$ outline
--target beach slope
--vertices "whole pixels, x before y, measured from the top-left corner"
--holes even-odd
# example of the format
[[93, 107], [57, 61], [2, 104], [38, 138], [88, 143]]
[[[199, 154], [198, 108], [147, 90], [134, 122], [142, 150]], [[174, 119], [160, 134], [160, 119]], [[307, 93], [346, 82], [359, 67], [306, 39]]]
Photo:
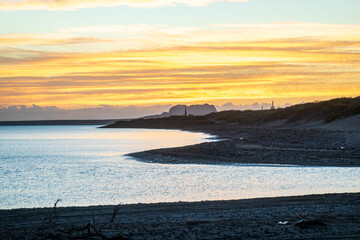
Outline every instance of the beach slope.
[[[165, 203], [149, 204], [122, 205], [118, 207], [119, 212], [111, 223], [115, 206], [72, 207], [58, 208], [49, 223], [48, 215], [54, 210], [50, 208], [32, 209], [0, 210], [0, 239], [110, 239], [115, 236], [119, 239], [360, 239], [360, 192], [352, 194], [337, 194], [255, 199], [226, 201]], [[94, 224], [98, 234], [91, 228], [85, 227]], [[86, 238], [91, 233], [92, 237]]]

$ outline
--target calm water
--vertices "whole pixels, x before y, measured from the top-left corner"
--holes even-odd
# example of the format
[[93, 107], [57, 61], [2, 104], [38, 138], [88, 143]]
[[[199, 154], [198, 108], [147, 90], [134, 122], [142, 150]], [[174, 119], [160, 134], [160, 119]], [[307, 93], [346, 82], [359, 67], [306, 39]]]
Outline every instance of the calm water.
[[61, 198], [60, 206], [79, 206], [107, 204], [213, 200], [296, 195], [323, 193], [360, 192], [360, 168], [261, 166], [227, 165], [174, 165], [142, 163], [123, 154], [149, 149], [179, 146], [209, 141], [209, 135], [169, 130], [121, 129], [99, 129], [94, 126], [34, 126], [8, 127], [0, 126], [0, 209], [52, 206], [56, 199]]

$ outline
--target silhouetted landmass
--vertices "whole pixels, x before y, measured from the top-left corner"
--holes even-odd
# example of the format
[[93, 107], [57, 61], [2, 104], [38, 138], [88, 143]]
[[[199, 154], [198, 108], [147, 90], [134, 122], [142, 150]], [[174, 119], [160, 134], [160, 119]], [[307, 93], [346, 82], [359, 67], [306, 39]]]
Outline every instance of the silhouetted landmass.
[[40, 125], [102, 125], [111, 124], [119, 120], [37, 120], [35, 121], [0, 121], [0, 126], [21, 126]]
[[340, 118], [348, 117], [353, 115], [360, 114], [360, 97], [355, 98], [340, 98], [327, 101], [300, 104], [282, 109], [278, 109], [258, 111], [226, 111], [208, 115], [209, 119], [225, 121], [251, 125], [257, 124], [256, 125], [278, 120], [285, 120], [284, 124], [289, 124], [301, 122], [306, 122], [319, 120], [328, 123]]
[[122, 120], [107, 126], [104, 126], [104, 128], [119, 128], [117, 127], [124, 128], [153, 128], [160, 129], [164, 128], [169, 129], [187, 129], [198, 126], [205, 126], [214, 125], [214, 122], [206, 116], [190, 116], [186, 117], [182, 116], [172, 116], [167, 118], [145, 119], [144, 118], [131, 120], [126, 121]]
[[172, 116], [203, 116], [212, 113], [216, 113], [217, 111], [214, 105], [204, 104], [202, 105], [189, 105], [191, 106], [183, 105], [176, 105], [170, 108], [168, 112], [164, 112], [161, 114], [146, 116], [142, 118], [144, 119], [151, 119], [164, 118]]
[[182, 164], [190, 163], [201, 164], [241, 163], [246, 164], [279, 164], [325, 166], [360, 166], [360, 97], [355, 98], [346, 98], [334, 99], [329, 101], [301, 104], [283, 109], [279, 109], [256, 111], [231, 111], [214, 113], [204, 116], [175, 116], [158, 119], [139, 119], [128, 121], [120, 121], [105, 127], [124, 128], [139, 128], [176, 129], [209, 133], [226, 141], [210, 142], [189, 146], [175, 148], [159, 149], [129, 154], [137, 159], [148, 162]]
[[170, 116], [182, 116], [186, 115], [189, 116], [191, 115], [196, 116], [203, 116], [212, 113], [216, 113], [217, 111], [214, 105], [204, 104], [202, 105], [192, 105], [188, 106], [184, 105], [177, 105], [170, 108], [169, 113]]
[[282, 120], [284, 125], [289, 124], [304, 123], [312, 121], [323, 121], [324, 123], [328, 123], [338, 119], [358, 114], [360, 114], [360, 97], [355, 98], [342, 98], [319, 102], [300, 104], [282, 109], [263, 110], [231, 111], [226, 111], [209, 114], [205, 116], [174, 116], [158, 119], [137, 119], [129, 121], [120, 121], [105, 127], [138, 128], [169, 128], [189, 130], [201, 130], [202, 128], [206, 128], [212, 125], [218, 125], [220, 126], [229, 123], [233, 123], [248, 126], [257, 126], [280, 120]]

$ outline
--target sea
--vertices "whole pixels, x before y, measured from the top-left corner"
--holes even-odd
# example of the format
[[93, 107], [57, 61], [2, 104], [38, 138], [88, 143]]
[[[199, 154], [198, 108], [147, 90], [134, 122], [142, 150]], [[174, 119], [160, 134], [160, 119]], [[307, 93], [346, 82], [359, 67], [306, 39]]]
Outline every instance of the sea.
[[100, 128], [94, 125], [78, 126], [63, 126], [0, 126], [0, 209], [9, 209], [43, 207], [51, 207], [57, 199], [62, 199], [57, 206], [78, 206], [168, 202], [243, 199], [251, 198], [351, 192], [360, 192], [360, 167], [313, 167], [278, 165], [254, 165], [232, 164], [203, 165], [199, 164], [168, 164], [146, 163], [125, 154], [152, 149], [185, 146], [210, 141], [217, 141], [215, 137], [207, 134], [172, 130], [128, 129]]

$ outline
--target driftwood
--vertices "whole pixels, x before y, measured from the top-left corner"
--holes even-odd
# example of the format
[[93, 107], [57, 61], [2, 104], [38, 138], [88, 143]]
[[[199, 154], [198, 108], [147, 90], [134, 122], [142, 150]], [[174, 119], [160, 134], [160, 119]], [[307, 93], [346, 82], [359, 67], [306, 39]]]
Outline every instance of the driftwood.
[[57, 213], [56, 211], [57, 205], [61, 200], [62, 199], [57, 199], [55, 203], [54, 204], [54, 208], [53, 206], [52, 211], [49, 212], [48, 216], [47, 216], [43, 219], [43, 223], [45, 223], [47, 221], [49, 223], [51, 223], [53, 220], [54, 217], [56, 221], [57, 217]]
[[295, 225], [301, 228], [304, 228], [314, 226], [326, 226], [326, 224], [320, 220], [318, 219], [303, 219], [299, 220], [299, 221], [295, 223]]
[[326, 226], [326, 224], [320, 220], [318, 219], [312, 218], [311, 219], [310, 214], [297, 214], [297, 216], [301, 219], [295, 223], [295, 226], [302, 228], [305, 228], [313, 226]]
[[120, 205], [116, 205], [114, 208], [112, 216], [110, 220], [111, 223], [113, 223], [115, 218], [118, 213], [120, 209]]
[[[56, 219], [58, 218], [56, 209], [58, 203], [62, 200], [58, 199], [49, 213], [44, 219], [42, 224], [37, 230], [37, 235], [39, 239], [61, 239], [78, 240], [86, 239], [103, 240], [126, 240], [120, 233], [112, 233], [112, 232], [105, 234], [103, 233], [101, 225], [104, 227], [107, 225], [103, 223], [98, 225], [95, 218], [92, 214], [92, 221], [88, 222], [86, 225], [76, 226], [69, 220], [70, 226], [66, 226], [66, 224], [57, 224]], [[113, 223], [115, 218], [118, 213], [120, 209], [119, 205], [115, 206], [110, 222]]]

